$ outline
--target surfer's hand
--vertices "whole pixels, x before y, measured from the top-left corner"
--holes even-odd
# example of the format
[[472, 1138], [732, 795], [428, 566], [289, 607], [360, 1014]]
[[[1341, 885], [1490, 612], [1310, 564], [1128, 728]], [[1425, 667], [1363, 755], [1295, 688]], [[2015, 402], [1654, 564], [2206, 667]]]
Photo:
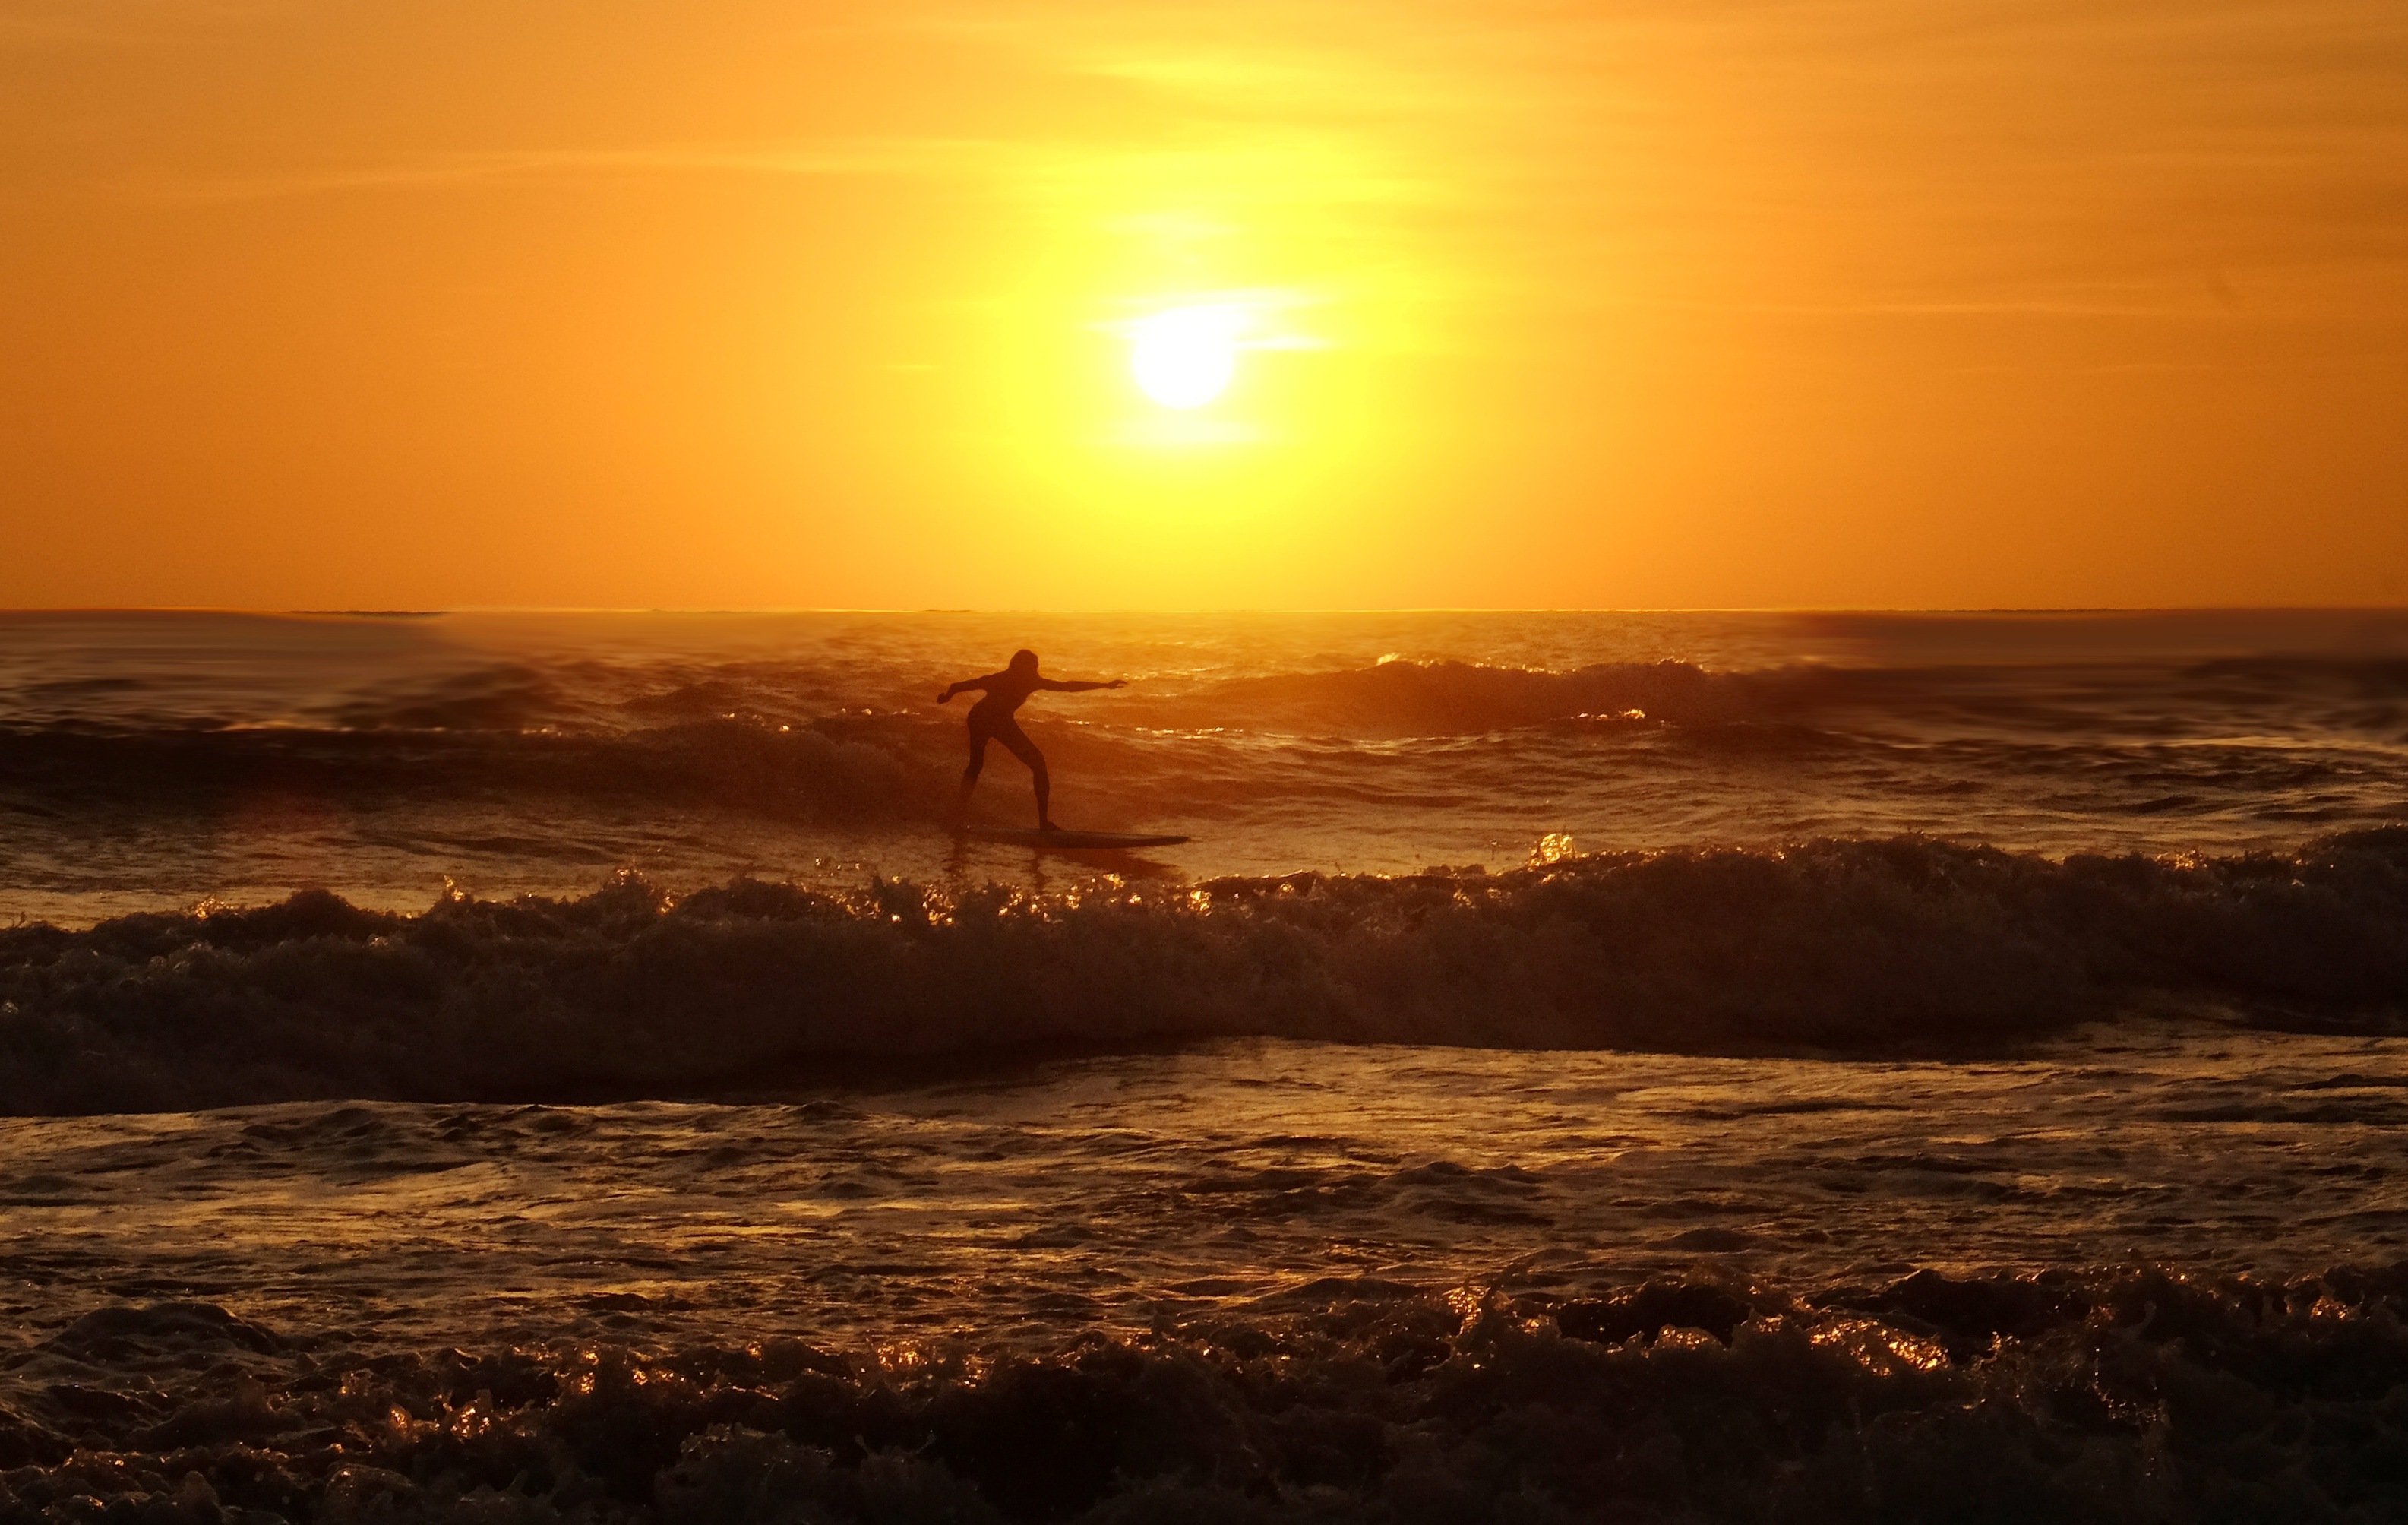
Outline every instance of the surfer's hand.
[[939, 694], [938, 700], [939, 704], [949, 704], [956, 690], [953, 686], [949, 686]]
[[1104, 686], [1111, 689], [1119, 689], [1126, 686], [1126, 680], [1115, 680], [1108, 682]]

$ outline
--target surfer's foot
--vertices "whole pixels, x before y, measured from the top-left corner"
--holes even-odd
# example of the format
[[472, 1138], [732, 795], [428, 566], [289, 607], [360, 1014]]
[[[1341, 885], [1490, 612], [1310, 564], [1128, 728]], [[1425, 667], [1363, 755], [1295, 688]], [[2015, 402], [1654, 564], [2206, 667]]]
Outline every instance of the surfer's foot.
[[1049, 834], [1057, 833], [1062, 829], [1049, 819], [1039, 821], [1038, 829], [1041, 833]]

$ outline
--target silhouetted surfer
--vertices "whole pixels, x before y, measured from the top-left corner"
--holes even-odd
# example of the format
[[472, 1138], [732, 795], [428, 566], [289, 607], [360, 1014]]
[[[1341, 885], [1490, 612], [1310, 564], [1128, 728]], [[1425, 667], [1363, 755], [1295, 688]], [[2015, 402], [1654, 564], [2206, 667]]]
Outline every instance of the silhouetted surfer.
[[1125, 679], [1103, 682], [1071, 682], [1048, 679], [1039, 675], [1038, 655], [1031, 650], [1015, 651], [1004, 671], [952, 684], [939, 696], [939, 703], [948, 703], [957, 692], [982, 691], [984, 696], [972, 706], [968, 717], [969, 757], [961, 783], [955, 818], [964, 813], [982, 770], [989, 740], [998, 741], [1031, 770], [1041, 832], [1060, 829], [1050, 820], [1050, 783], [1045, 758], [1016, 723], [1015, 712], [1035, 691], [1079, 692], [1125, 687]]

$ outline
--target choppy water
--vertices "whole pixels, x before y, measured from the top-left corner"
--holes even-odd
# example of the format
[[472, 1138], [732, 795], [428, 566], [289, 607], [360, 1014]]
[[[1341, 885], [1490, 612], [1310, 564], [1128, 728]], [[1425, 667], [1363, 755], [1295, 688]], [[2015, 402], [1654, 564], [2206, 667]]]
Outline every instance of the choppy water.
[[[2234, 851], [2399, 819], [2408, 799], [2408, 615], [2345, 613], [1866, 616], [1517, 614], [1257, 616], [562, 615], [293, 619], [148, 612], [0, 616], [0, 852], [13, 867], [0, 913], [66, 921], [217, 897], [242, 903], [322, 885], [366, 905], [421, 909], [451, 880], [480, 895], [580, 893], [620, 865], [681, 889], [751, 873], [849, 885], [873, 870], [924, 881], [1073, 879], [1084, 866], [987, 846], [958, 850], [938, 827], [960, 769], [962, 701], [939, 710], [936, 691], [1032, 645], [1056, 675], [1129, 678], [1124, 692], [1037, 698], [1023, 717], [1052, 762], [1065, 825], [1188, 833], [1192, 846], [1113, 869], [1197, 876], [1518, 865], [1551, 833], [1591, 850], [1770, 845], [1813, 836], [1917, 833], [2039, 851]], [[989, 819], [1032, 814], [1023, 770], [998, 754], [977, 803]]]
[[87, 1313], [107, 1282], [239, 1301], [277, 1324], [370, 1330], [400, 1345], [642, 1335], [741, 1342], [773, 1308], [782, 1332], [837, 1345], [944, 1338], [1046, 1350], [1068, 1329], [1142, 1332], [1163, 1318], [1237, 1314], [1317, 1277], [1369, 1274], [1443, 1289], [1469, 1283], [1570, 1296], [1646, 1275], [1730, 1266], [1793, 1288], [1887, 1282], [1927, 1266], [1956, 1274], [2146, 1260], [2279, 1278], [2365, 1258], [2408, 1258], [2408, 1168], [2396, 1144], [2408, 1117], [2408, 1050], [2390, 1041], [2218, 1031], [2206, 1048], [2156, 1026], [2001, 1062], [1846, 1062], [1239, 1042], [1182, 1053], [1061, 1060], [935, 1083], [809, 1089], [775, 1102], [641, 1102], [587, 1108], [445, 1103], [295, 1104], [192, 1114], [0, 1122], [0, 1185], [15, 1221], [0, 1276], [77, 1266], [85, 1279], [66, 1299], [21, 1288], [15, 1316]]
[[2078, 1038], [2013, 1062], [1902, 1064], [1256, 1043], [1040, 1065], [978, 1078], [795, 1093], [778, 1101], [578, 1107], [337, 1103], [0, 1123], [9, 1240], [0, 1254], [2, 1506], [20, 1518], [333, 1519], [1383, 1520], [1713, 1519], [2386, 1518], [2397, 1509], [2408, 1387], [2408, 1198], [2398, 1144], [2408, 1057], [2397, 1042], [2147, 1029]]
[[[762, 1520], [2382, 1519], [2408, 1494], [2408, 615], [448, 616], [435, 619], [57, 614], [0, 623], [0, 1519]], [[961, 724], [933, 695], [1027, 643], [1061, 676], [1131, 678], [1128, 690], [1033, 701], [1066, 824], [1193, 834], [1146, 859], [956, 846], [942, 829]], [[998, 821], [1027, 808], [1017, 764], [992, 758], [979, 808]]]

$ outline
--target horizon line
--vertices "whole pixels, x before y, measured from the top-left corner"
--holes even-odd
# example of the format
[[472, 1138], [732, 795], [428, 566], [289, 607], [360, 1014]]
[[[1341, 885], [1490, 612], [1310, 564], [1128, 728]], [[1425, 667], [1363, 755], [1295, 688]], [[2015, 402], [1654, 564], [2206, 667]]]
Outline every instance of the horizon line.
[[1370, 615], [1775, 614], [2076, 615], [2250, 613], [2408, 614], [2408, 599], [2396, 603], [2234, 603], [2097, 605], [1877, 605], [1873, 604], [1552, 606], [1413, 605], [1380, 606], [1200, 606], [1177, 608], [990, 606], [920, 606], [465, 604], [429, 608], [314, 608], [225, 604], [79, 604], [0, 606], [0, 618], [23, 615], [209, 614], [271, 618], [372, 619], [403, 620], [485, 614], [567, 615], [578, 614], [730, 616], [875, 615], [1114, 616], [1128, 617]]

